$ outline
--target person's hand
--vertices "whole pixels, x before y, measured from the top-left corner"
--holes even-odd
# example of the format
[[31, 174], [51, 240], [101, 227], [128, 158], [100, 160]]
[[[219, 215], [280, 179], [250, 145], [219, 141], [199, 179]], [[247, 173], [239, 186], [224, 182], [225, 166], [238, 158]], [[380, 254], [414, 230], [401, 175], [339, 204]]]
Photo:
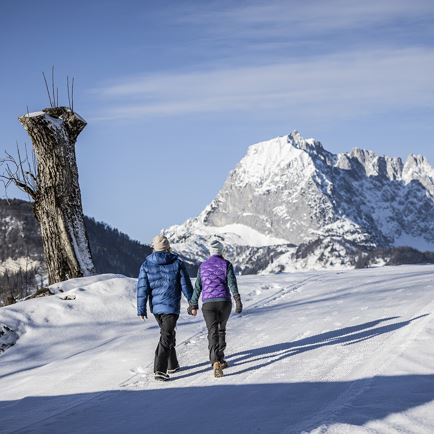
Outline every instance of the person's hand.
[[147, 320], [147, 315], [146, 314], [144, 315], [140, 315], [140, 318], [143, 322], [146, 318]]
[[242, 301], [241, 303], [241, 298], [239, 294], [236, 294], [234, 297], [235, 302], [236, 304], [235, 313], [240, 314], [242, 312], [243, 308]]
[[197, 315], [198, 306], [193, 305], [189, 305], [187, 309], [187, 313], [190, 315], [195, 316]]

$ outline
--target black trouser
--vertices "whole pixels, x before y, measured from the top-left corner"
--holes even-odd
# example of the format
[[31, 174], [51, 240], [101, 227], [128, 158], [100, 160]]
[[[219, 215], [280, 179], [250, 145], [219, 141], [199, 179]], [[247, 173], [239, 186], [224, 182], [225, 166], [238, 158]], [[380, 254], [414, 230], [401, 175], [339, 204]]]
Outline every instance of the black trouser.
[[212, 364], [215, 362], [222, 362], [224, 359], [224, 351], [226, 347], [226, 343], [225, 339], [226, 335], [226, 325], [232, 309], [232, 304], [230, 300], [226, 301], [207, 302], [202, 305], [202, 310], [208, 331], [209, 353], [210, 360]]
[[167, 370], [176, 369], [179, 365], [176, 354], [175, 346], [176, 344], [176, 333], [175, 329], [179, 314], [154, 314], [160, 328], [160, 339], [155, 352], [154, 367], [154, 372], [160, 371], [166, 373]]

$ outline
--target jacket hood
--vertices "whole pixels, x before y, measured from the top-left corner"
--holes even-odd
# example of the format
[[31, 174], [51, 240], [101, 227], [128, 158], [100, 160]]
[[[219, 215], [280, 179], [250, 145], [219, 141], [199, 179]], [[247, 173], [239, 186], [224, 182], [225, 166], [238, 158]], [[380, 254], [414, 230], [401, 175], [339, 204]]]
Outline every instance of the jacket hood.
[[170, 264], [174, 262], [178, 259], [177, 255], [170, 252], [169, 252], [163, 251], [165, 252], [154, 252], [145, 259], [150, 262], [155, 264], [162, 265]]

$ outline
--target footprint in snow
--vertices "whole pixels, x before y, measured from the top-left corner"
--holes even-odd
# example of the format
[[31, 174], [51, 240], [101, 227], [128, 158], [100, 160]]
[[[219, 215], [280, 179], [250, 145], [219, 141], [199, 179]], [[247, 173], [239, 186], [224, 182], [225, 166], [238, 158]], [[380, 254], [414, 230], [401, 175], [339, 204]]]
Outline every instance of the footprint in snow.
[[145, 368], [138, 366], [140, 367], [135, 368], [131, 368], [130, 371], [133, 374], [144, 374], [146, 372]]

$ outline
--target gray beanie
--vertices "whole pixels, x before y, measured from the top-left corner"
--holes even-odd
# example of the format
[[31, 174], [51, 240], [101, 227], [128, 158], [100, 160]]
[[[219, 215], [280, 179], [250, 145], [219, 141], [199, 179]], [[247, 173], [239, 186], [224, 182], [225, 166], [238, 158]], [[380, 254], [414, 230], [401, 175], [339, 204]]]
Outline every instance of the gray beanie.
[[152, 244], [154, 251], [158, 252], [165, 251], [169, 251], [170, 249], [170, 244], [168, 238], [163, 235], [159, 235], [155, 236], [152, 242]]
[[219, 255], [221, 256], [223, 254], [224, 248], [223, 244], [219, 241], [219, 240], [215, 239], [211, 241], [209, 245], [209, 249], [210, 255]]

